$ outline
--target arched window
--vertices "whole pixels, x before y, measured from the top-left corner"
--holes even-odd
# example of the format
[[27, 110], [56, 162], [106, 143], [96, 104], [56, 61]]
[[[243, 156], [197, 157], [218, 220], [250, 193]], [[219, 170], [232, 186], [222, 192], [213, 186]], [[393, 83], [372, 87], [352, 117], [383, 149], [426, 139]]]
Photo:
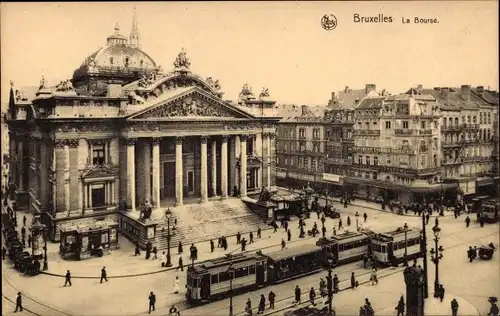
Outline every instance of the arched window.
[[140, 60], [140, 66], [142, 67], [144, 62], [142, 61], [144, 60]]
[[114, 58], [112, 57], [110, 57], [110, 64], [113, 65], [114, 63]]
[[127, 67], [129, 64], [129, 57], [125, 57], [125, 66]]

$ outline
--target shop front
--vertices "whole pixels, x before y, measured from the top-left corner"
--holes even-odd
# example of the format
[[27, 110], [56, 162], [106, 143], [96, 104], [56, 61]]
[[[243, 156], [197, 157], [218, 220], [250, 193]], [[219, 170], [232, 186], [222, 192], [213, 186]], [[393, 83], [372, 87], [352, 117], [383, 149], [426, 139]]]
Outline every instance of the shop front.
[[118, 223], [111, 221], [99, 221], [92, 224], [67, 226], [61, 228], [60, 251], [61, 256], [65, 259], [72, 258], [80, 260], [88, 259], [94, 257], [100, 257], [109, 253], [113, 250], [119, 248], [118, 237]]

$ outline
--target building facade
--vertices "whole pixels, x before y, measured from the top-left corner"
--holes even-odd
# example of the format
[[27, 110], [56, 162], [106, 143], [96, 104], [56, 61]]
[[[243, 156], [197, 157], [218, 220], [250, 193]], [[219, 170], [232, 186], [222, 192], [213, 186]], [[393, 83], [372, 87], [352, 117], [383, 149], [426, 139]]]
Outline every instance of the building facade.
[[[41, 214], [53, 240], [58, 240], [60, 229], [66, 226], [99, 221], [118, 221], [127, 214], [139, 212], [141, 206], [147, 203], [158, 209], [165, 200], [181, 205], [188, 199], [203, 203], [211, 196], [228, 197], [237, 189], [243, 199], [252, 190], [275, 185], [274, 135], [279, 118], [251, 114], [247, 103], [234, 104], [224, 100], [219, 82], [211, 77], [205, 79], [193, 73], [185, 51], [178, 54], [171, 72], [164, 72], [140, 47], [139, 33], [135, 19], [129, 39], [121, 35], [118, 25], [103, 48], [90, 55], [74, 73], [72, 78], [50, 88], [43, 78], [32, 101], [22, 96], [23, 92], [13, 87], [7, 122], [9, 127], [11, 164], [10, 181], [16, 185], [19, 206], [28, 208], [36, 214]], [[264, 97], [265, 107], [273, 108], [268, 92]]]
[[324, 170], [324, 157], [326, 149], [326, 142], [324, 124], [324, 107], [311, 108], [303, 104], [300, 108], [293, 106], [289, 106], [279, 113], [281, 119], [278, 125], [276, 142], [277, 158], [277, 178], [282, 185], [301, 187], [308, 183], [321, 185], [322, 181], [322, 174]]

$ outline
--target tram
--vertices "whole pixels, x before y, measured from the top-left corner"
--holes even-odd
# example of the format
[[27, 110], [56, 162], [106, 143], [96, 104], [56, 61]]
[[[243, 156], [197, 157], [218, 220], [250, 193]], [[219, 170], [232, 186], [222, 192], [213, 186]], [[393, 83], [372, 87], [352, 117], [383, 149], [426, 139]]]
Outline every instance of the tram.
[[408, 261], [422, 256], [421, 230], [414, 228], [398, 228], [395, 230], [375, 235], [371, 240], [372, 257], [374, 261], [383, 265], [389, 265], [395, 262], [400, 263], [404, 261], [405, 254], [406, 252], [406, 260]]
[[492, 200], [485, 201], [482, 206], [482, 212], [481, 210], [482, 215], [486, 222], [491, 223], [495, 223], [499, 221], [500, 200], [496, 199], [490, 199]]
[[368, 230], [365, 230], [357, 232], [351, 232], [347, 231], [343, 233], [327, 238], [320, 238], [317, 243], [323, 250], [325, 255], [329, 260], [331, 262], [332, 266], [344, 264], [360, 260], [364, 256], [370, 253], [371, 243], [371, 239], [374, 233]]

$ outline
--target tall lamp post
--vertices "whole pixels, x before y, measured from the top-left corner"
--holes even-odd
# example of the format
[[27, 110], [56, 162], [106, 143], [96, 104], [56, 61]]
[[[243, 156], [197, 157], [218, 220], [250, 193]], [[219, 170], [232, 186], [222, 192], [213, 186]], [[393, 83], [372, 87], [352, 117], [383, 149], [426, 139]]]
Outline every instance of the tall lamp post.
[[356, 225], [356, 229], [360, 228], [359, 227], [359, 223], [358, 225], [359, 221], [359, 213], [357, 212], [355, 213]]
[[167, 221], [167, 258], [166, 267], [171, 267], [172, 265], [171, 261], [170, 244], [171, 235], [170, 232], [170, 221], [172, 213], [171, 212], [169, 208], [166, 209], [165, 214]]
[[404, 223], [403, 230], [404, 230], [405, 244], [404, 261], [404, 265], [405, 267], [408, 266], [407, 255], [407, 237], [408, 227], [407, 223]]
[[333, 288], [333, 285], [332, 272], [331, 268], [329, 268], [327, 278], [328, 299], [328, 309], [330, 316], [332, 312]]
[[427, 248], [426, 227], [426, 221], [425, 214], [423, 211], [421, 216], [422, 222], [422, 236], [421, 247], [421, 251], [423, 254], [424, 276], [424, 298], [428, 298], [428, 279], [427, 258]]
[[435, 265], [435, 271], [434, 292], [434, 297], [439, 297], [440, 292], [439, 289], [439, 262], [443, 257], [442, 253], [444, 250], [441, 245], [438, 247], [439, 236], [441, 230], [438, 225], [437, 225], [432, 228], [434, 234], [435, 248], [431, 248], [430, 252], [432, 261]]
[[[32, 257], [36, 259], [41, 259], [42, 255], [39, 251], [40, 246], [39, 243], [40, 236], [42, 236], [44, 241], [44, 245], [42, 248], [44, 252], [43, 255], [44, 259], [43, 266], [44, 271], [48, 270], [47, 253], [47, 242], [46, 229], [46, 225], [40, 223], [38, 214], [36, 215], [30, 228], [29, 228], [32, 234], [33, 243], [32, 244]], [[35, 252], [35, 247], [37, 251]]]
[[228, 269], [228, 271], [230, 279], [230, 292], [229, 311], [229, 316], [233, 316], [233, 283], [234, 273], [235, 269], [233, 267], [231, 262]]

